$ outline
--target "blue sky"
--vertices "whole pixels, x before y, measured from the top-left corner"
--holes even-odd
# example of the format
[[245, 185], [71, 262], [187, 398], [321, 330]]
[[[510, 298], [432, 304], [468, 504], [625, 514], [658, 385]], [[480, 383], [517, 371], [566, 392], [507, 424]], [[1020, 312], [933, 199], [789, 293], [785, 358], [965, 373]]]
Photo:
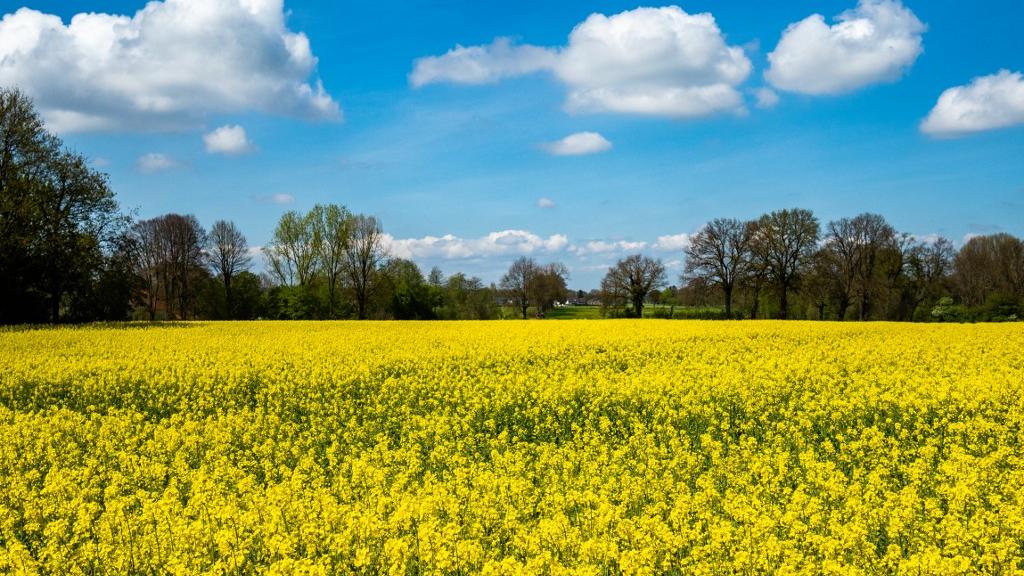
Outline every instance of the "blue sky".
[[[107, 172], [123, 207], [145, 218], [172, 211], [194, 213], [207, 227], [220, 218], [235, 220], [255, 247], [267, 242], [280, 213], [331, 201], [380, 218], [397, 255], [493, 281], [519, 253], [570, 265], [573, 287], [596, 287], [606, 265], [637, 249], [664, 259], [677, 276], [685, 238], [714, 216], [752, 218], [772, 209], [797, 206], [812, 209], [823, 221], [867, 211], [882, 213], [900, 230], [920, 235], [942, 234], [959, 243], [966, 235], [1004, 231], [1024, 236], [1024, 83], [1016, 73], [1024, 71], [1024, 5], [1012, 1], [804, 2], [683, 2], [675, 8], [637, 12], [638, 4], [618, 2], [363, 2], [240, 0], [178, 0], [175, 6], [151, 5], [144, 19], [135, 15], [144, 2], [43, 0], [27, 3], [1, 3], [0, 83], [19, 85], [35, 97], [53, 129]], [[95, 26], [68, 26], [79, 12], [124, 15], [122, 20], [94, 19]], [[120, 46], [111, 47], [106, 29], [118, 29]], [[301, 34], [308, 40], [308, 51], [293, 42]]]

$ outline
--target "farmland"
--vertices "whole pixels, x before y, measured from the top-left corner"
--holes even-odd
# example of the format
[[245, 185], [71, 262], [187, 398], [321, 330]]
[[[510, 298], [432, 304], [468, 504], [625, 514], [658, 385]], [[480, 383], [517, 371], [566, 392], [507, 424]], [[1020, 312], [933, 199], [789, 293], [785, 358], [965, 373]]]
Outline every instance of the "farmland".
[[29, 574], [330, 574], [334, 573], [397, 574], [755, 574], [1022, 573], [1024, 567], [1024, 331], [1020, 324], [942, 325], [596, 320], [587, 322], [303, 322], [194, 323], [0, 330], [0, 573]]

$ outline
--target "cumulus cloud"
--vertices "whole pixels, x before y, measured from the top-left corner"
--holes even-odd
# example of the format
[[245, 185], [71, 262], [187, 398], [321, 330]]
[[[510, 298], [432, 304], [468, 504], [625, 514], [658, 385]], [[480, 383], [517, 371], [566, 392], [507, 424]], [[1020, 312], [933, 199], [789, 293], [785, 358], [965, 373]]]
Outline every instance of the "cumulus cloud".
[[487, 46], [457, 47], [443, 56], [422, 58], [416, 61], [409, 81], [416, 87], [433, 82], [477, 84], [547, 69], [568, 87], [566, 109], [579, 112], [610, 112], [690, 118], [725, 112], [743, 112], [743, 97], [736, 88], [750, 74], [751, 64], [741, 47], [728, 45], [713, 16], [709, 13], [689, 14], [675, 6], [659, 8], [639, 8], [614, 15], [593, 14], [573, 29], [566, 47], [544, 48], [529, 45], [515, 46], [502, 38]]
[[144, 174], [152, 174], [173, 169], [181, 166], [177, 161], [165, 154], [161, 153], [149, 153], [137, 158], [136, 167], [138, 171]]
[[609, 17], [601, 14], [592, 14], [571, 32], [568, 46], [561, 52], [556, 73], [571, 88], [566, 105], [570, 110], [619, 112], [677, 117], [697, 117], [725, 111], [737, 111], [743, 108], [742, 97], [735, 87], [746, 79], [752, 66], [741, 47], [727, 45], [711, 13], [688, 14], [676, 6], [660, 8], [639, 8]]
[[504, 255], [528, 255], [540, 253], [552, 253], [564, 250], [569, 244], [567, 236], [560, 234], [551, 235], [546, 238], [525, 230], [504, 230], [490, 233], [480, 238], [464, 238], [449, 234], [442, 236], [427, 236], [420, 238], [399, 239], [385, 234], [385, 244], [392, 255], [410, 259], [438, 259], [459, 260]]
[[546, 48], [528, 45], [514, 45], [509, 38], [496, 38], [491, 45], [465, 47], [459, 45], [440, 56], [430, 56], [417, 59], [408, 80], [415, 88], [432, 83], [447, 82], [461, 84], [484, 84], [497, 82], [503, 78], [522, 75], [553, 67], [557, 57], [554, 51]]
[[543, 197], [537, 200], [537, 207], [544, 209], [549, 209], [555, 207], [555, 202], [549, 198]]
[[0, 23], [0, 85], [17, 86], [33, 96], [49, 126], [59, 132], [109, 130], [177, 130], [198, 127], [207, 114], [255, 111], [315, 119], [340, 119], [340, 108], [315, 77], [317, 60], [304, 33], [288, 30], [282, 0], [169, 0], [149, 2], [132, 16], [100, 13], [78, 13], [66, 24], [57, 16], [26, 8], [4, 15]]
[[781, 90], [817, 95], [849, 92], [868, 85], [896, 80], [912, 65], [923, 50], [922, 37], [926, 27], [914, 14], [897, 0], [860, 0], [858, 6], [839, 15], [830, 27], [821, 14], [815, 14], [787, 27], [774, 51], [768, 55], [769, 67], [764, 76], [772, 85]]
[[245, 129], [237, 125], [228, 125], [220, 127], [213, 131], [204, 135], [203, 140], [207, 152], [212, 154], [235, 155], [241, 155], [252, 151], [253, 147], [247, 136]]
[[679, 233], [681, 234], [659, 236], [653, 246], [654, 250], [669, 252], [681, 251], [687, 248], [690, 244], [691, 235], [686, 233]]
[[686, 233], [658, 236], [654, 242], [643, 241], [599, 239], [586, 241], [570, 245], [567, 251], [578, 256], [599, 255], [606, 255], [632, 253], [648, 250], [656, 252], [678, 252], [683, 250], [689, 245], [691, 235]]
[[612, 143], [606, 139], [601, 134], [594, 132], [579, 132], [567, 136], [559, 140], [544, 144], [542, 147], [550, 153], [557, 156], [574, 156], [595, 154], [612, 149]]
[[924, 133], [938, 137], [954, 137], [989, 130], [1024, 124], [1024, 80], [1021, 73], [1002, 70], [995, 74], [974, 78], [970, 84], [947, 89], [940, 96], [936, 104], [920, 127]]

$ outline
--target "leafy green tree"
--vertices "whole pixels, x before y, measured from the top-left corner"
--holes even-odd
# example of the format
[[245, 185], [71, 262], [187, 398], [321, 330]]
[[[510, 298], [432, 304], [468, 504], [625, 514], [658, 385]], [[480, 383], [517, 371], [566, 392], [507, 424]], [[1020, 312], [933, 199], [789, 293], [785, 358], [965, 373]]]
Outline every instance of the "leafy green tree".
[[417, 265], [411, 261], [392, 257], [381, 270], [382, 293], [386, 295], [385, 300], [386, 313], [392, 318], [400, 320], [418, 320], [435, 318], [434, 307], [440, 303], [430, 285], [428, 285]]
[[314, 244], [317, 248], [318, 269], [324, 280], [327, 292], [328, 316], [335, 317], [340, 284], [345, 270], [347, 252], [352, 241], [354, 217], [345, 207], [332, 204], [324, 206], [317, 204], [311, 211], [308, 217], [313, 228]]
[[286, 286], [307, 286], [313, 281], [318, 271], [318, 256], [320, 252], [316, 230], [309, 214], [303, 215], [295, 211], [289, 211], [282, 215], [275, 229], [271, 242], [263, 249], [270, 272], [279, 283]]
[[57, 322], [85, 317], [84, 310], [72, 310], [73, 305], [90, 301], [86, 295], [100, 279], [98, 272], [121, 246], [118, 241], [128, 221], [121, 215], [105, 175], [92, 169], [84, 157], [65, 149], [60, 139], [46, 130], [30, 99], [18, 90], [0, 89], [0, 323], [35, 321]]

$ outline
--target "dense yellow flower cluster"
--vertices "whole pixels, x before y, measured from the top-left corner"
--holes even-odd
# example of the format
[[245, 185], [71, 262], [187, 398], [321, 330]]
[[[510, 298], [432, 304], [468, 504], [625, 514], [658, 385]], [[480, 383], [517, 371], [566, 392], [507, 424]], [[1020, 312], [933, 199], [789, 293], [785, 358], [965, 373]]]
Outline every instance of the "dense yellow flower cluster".
[[591, 322], [355, 323], [221, 323], [154, 327], [54, 329], [0, 332], [0, 574], [619, 574], [1024, 574], [1024, 326], [723, 322], [595, 321]]

